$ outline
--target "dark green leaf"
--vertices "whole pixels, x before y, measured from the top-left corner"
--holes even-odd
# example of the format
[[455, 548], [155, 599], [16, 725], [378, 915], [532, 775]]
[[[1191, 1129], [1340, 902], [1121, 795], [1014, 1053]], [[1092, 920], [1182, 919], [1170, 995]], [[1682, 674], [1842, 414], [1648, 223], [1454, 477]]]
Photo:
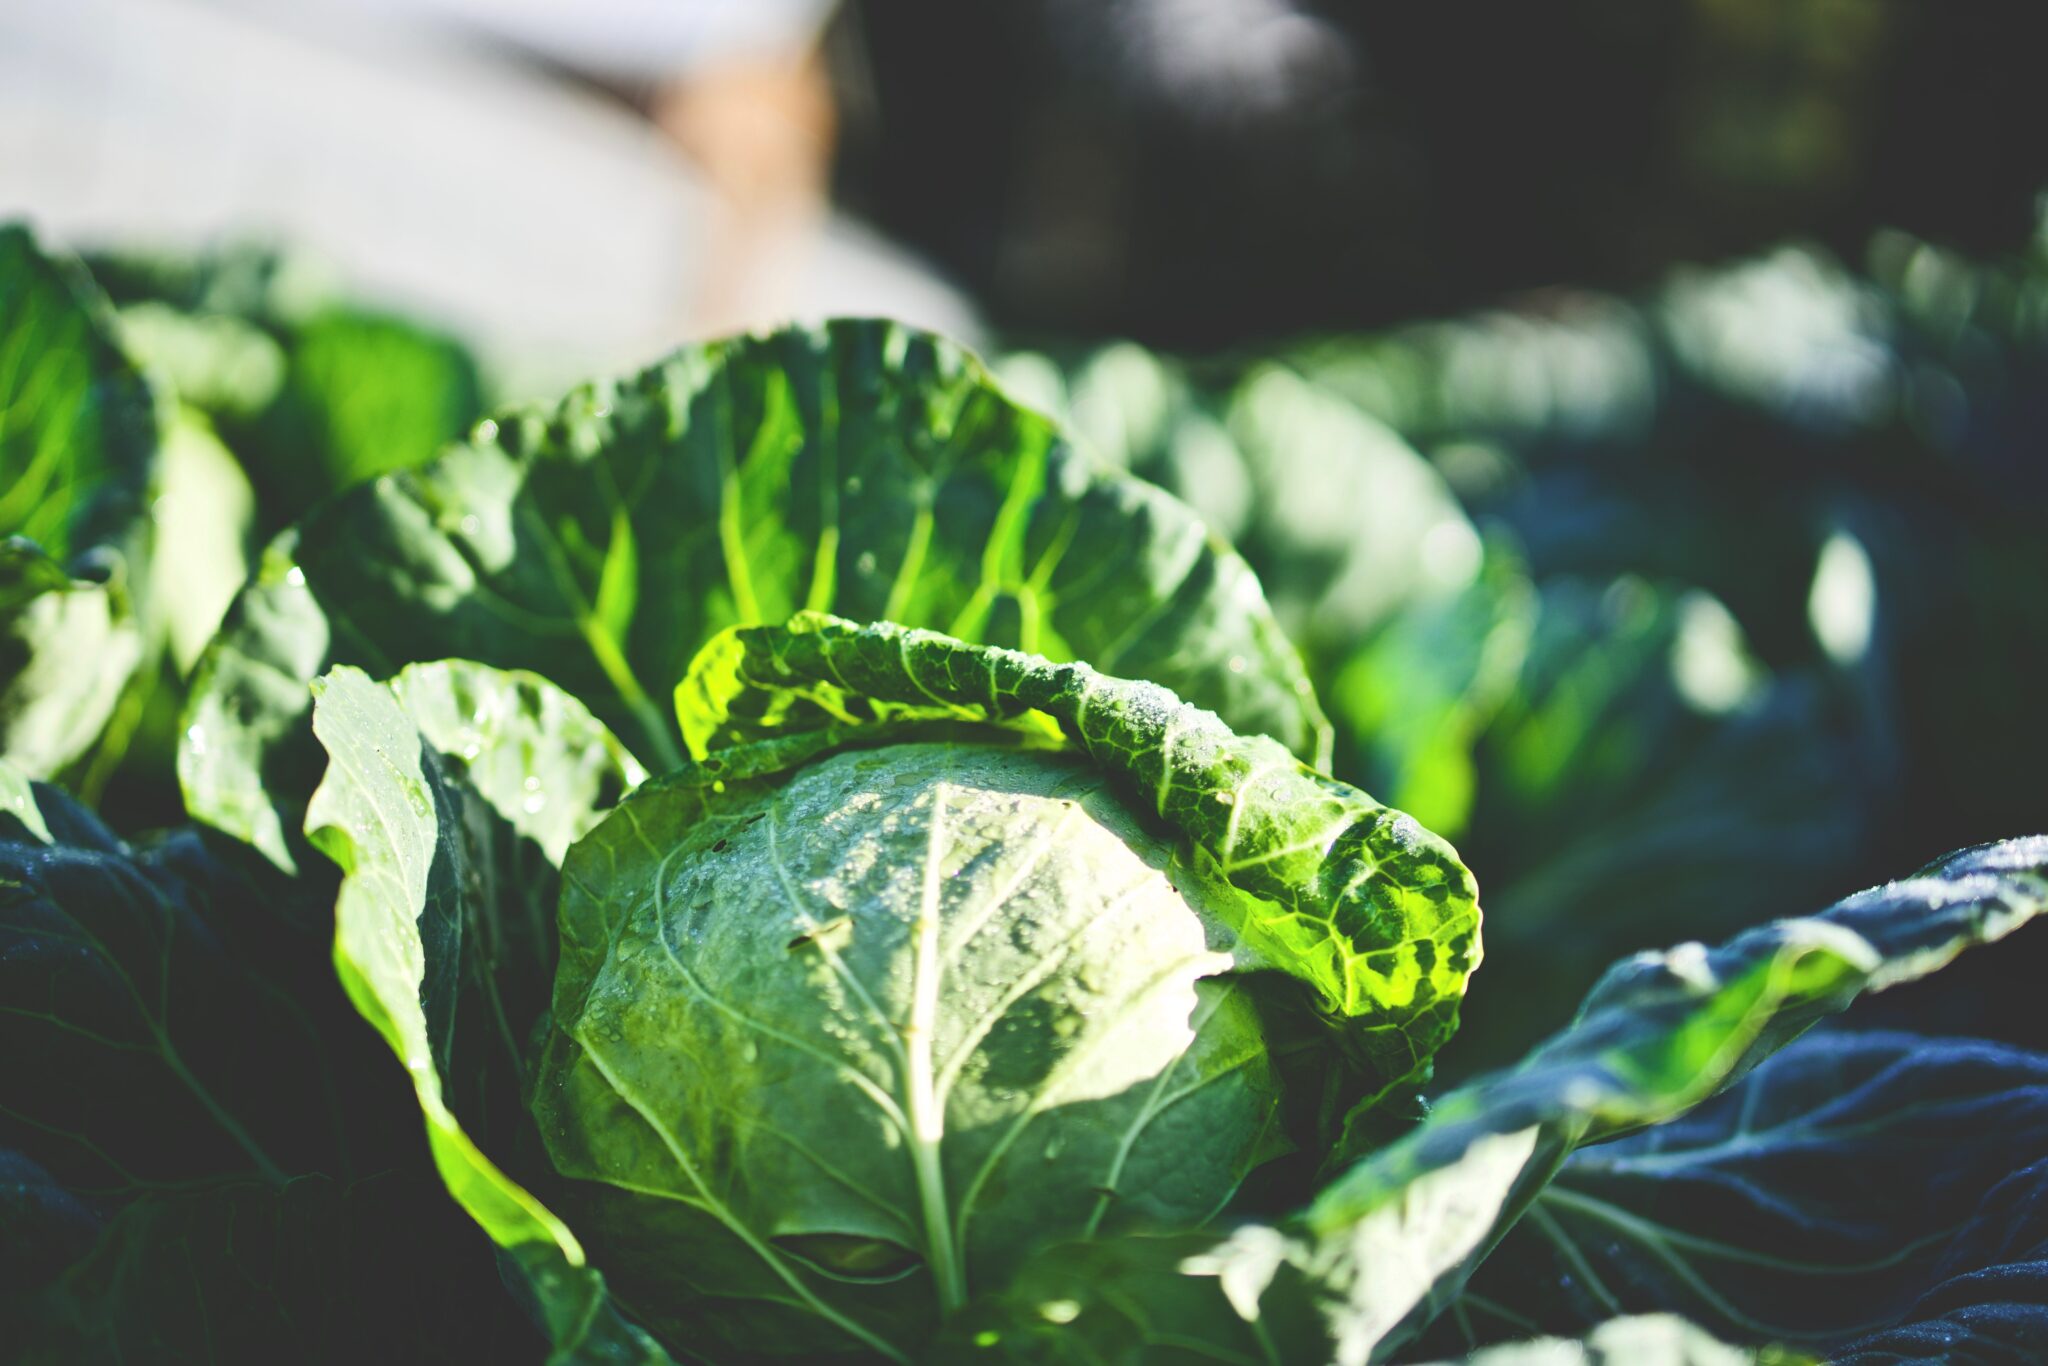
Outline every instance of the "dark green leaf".
[[238, 446], [272, 514], [294, 515], [330, 494], [372, 478], [422, 465], [469, 428], [482, 411], [481, 383], [474, 360], [458, 342], [408, 321], [334, 304], [294, 323], [285, 331], [286, 365], [276, 402], [240, 435]]
[[254, 853], [187, 830], [132, 848], [60, 792], [0, 767], [0, 1180], [1, 1336], [12, 1360], [55, 1362], [326, 1359], [361, 1348], [361, 1359], [444, 1360], [453, 1333], [527, 1350], [489, 1321], [514, 1321], [490, 1260], [443, 1200], [419, 1150], [416, 1109], [333, 981], [324, 877], [290, 885]]
[[174, 1366], [245, 1362], [445, 1362], [451, 1360], [538, 1360], [542, 1346], [501, 1290], [491, 1258], [442, 1200], [430, 1174], [385, 1174], [352, 1185], [310, 1175], [281, 1186], [255, 1181], [227, 1182], [144, 1196], [117, 1213], [85, 1255], [33, 1293], [17, 1281], [0, 1291], [0, 1332], [11, 1360], [26, 1366], [94, 1366], [141, 1362]]
[[[1491, 944], [1517, 970], [1477, 996], [1449, 1065], [1466, 1073], [1504, 1064], [1523, 1052], [1531, 1034], [1560, 1026], [1603, 964], [1626, 952], [1679, 938], [1717, 939], [1768, 915], [1807, 906], [1839, 884], [1867, 827], [1879, 790], [1856, 710], [1842, 690], [1808, 671], [1769, 674], [1758, 664], [1725, 608], [1705, 593], [1623, 577], [1605, 583], [1555, 576], [1539, 586], [1490, 573], [1477, 590], [1502, 616], [1453, 614], [1444, 633], [1406, 634], [1410, 613], [1349, 664], [1337, 690], [1340, 712], [1355, 716], [1360, 697], [1387, 697], [1378, 729], [1364, 768], [1375, 774], [1382, 754], [1400, 763], [1399, 739], [1431, 713], [1431, 674], [1462, 657], [1473, 661], [1469, 705], [1461, 693], [1447, 721], [1485, 718], [1465, 749], [1414, 757], [1400, 773], [1412, 784], [1463, 758], [1470, 763], [1475, 796], [1460, 847], [1488, 873]], [[1511, 679], [1488, 681], [1482, 671], [1518, 651]], [[1519, 588], [1528, 619], [1514, 617]]]
[[42, 254], [28, 230], [18, 225], [0, 225], [0, 536], [25, 536], [75, 572], [79, 558], [101, 548], [133, 557], [146, 517], [156, 443], [152, 396], [111, 335], [111, 314], [95, 286], [75, 262]]
[[1481, 1270], [1440, 1328], [1456, 1325], [1483, 1341], [1528, 1330], [1577, 1333], [1614, 1314], [1677, 1312], [1731, 1341], [1837, 1346], [1860, 1333], [1886, 1326], [1953, 1268], [1957, 1248], [1979, 1240], [1974, 1226], [2003, 1215], [2008, 1200], [1991, 1201], [1993, 1188], [2048, 1150], [2048, 1059], [1991, 1043], [1894, 1033], [1823, 1032], [1800, 1039], [1724, 1094], [1674, 1122], [1575, 1153]]
[[479, 367], [460, 342], [421, 323], [361, 308], [344, 299], [330, 270], [310, 255], [241, 244], [192, 253], [98, 255], [91, 268], [120, 305], [121, 337], [128, 352], [183, 403], [206, 414], [229, 443], [259, 496], [258, 525], [266, 538], [336, 491], [374, 476], [421, 465], [469, 428], [483, 410]]
[[1910, 1306], [1897, 1324], [1851, 1343], [1834, 1357], [1839, 1366], [1896, 1366], [1932, 1360], [1971, 1363], [1975, 1366], [2029, 1366], [2048, 1353], [2048, 1161], [2038, 1160], [1993, 1187], [1967, 1225], [1949, 1243], [1935, 1272], [1936, 1283]]
[[[71, 1189], [115, 1197], [185, 1180], [248, 1174], [281, 1181], [305, 1148], [319, 1149], [341, 1137], [318, 1132], [332, 1118], [313, 1022], [230, 935], [242, 929], [211, 886], [185, 877], [178, 845], [136, 855], [52, 790], [38, 785], [35, 795], [43, 825], [57, 839], [0, 842], [0, 1143], [27, 1152]], [[304, 962], [319, 963], [318, 939], [306, 939]]]

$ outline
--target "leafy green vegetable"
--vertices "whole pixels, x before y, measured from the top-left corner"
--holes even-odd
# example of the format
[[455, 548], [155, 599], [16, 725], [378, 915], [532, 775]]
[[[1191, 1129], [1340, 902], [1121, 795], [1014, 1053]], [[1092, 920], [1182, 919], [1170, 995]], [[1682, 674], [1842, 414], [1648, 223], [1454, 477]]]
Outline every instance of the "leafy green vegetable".
[[287, 362], [276, 401], [257, 418], [242, 445], [250, 454], [251, 474], [271, 508], [298, 511], [333, 493], [380, 475], [421, 466], [474, 422], [483, 409], [482, 384], [474, 361], [457, 342], [406, 321], [352, 307], [330, 305], [293, 324], [285, 334]]
[[[1666, 1310], [1735, 1339], [1836, 1347], [1882, 1325], [1940, 1281], [1961, 1249], [1983, 1242], [1985, 1225], [2004, 1221], [2016, 1194], [2007, 1179], [2048, 1152], [2048, 1059], [1997, 1044], [1890, 1032], [1821, 1032], [1808, 1035], [1762, 1064], [1733, 1088], [1680, 1120], [1575, 1153], [1469, 1285], [1458, 1325], [1477, 1340], [1529, 1331], [1576, 1332], [1611, 1315]], [[1980, 1249], [1971, 1269], [1990, 1264]]]
[[[411, 671], [386, 689], [345, 668], [324, 681], [314, 726], [334, 761], [309, 810], [308, 830], [347, 872], [337, 910], [344, 983], [412, 1070], [444, 1179], [497, 1243], [595, 1295], [588, 1242], [638, 1319], [675, 1344], [707, 1331], [769, 1351], [908, 1351], [972, 1285], [997, 1281], [1046, 1233], [1198, 1225], [1215, 1214], [1253, 1167], [1332, 1119], [1328, 1108], [1414, 1084], [1449, 1027], [1478, 949], [1470, 880], [1445, 848], [1397, 814], [1310, 772], [1272, 739], [1239, 736], [1157, 687], [927, 633], [801, 614], [788, 628], [742, 628], [713, 641], [679, 693], [702, 761], [643, 788], [571, 850], [563, 875], [562, 944], [548, 1044], [529, 1089], [541, 1132], [577, 1234], [473, 1140], [442, 1085], [482, 1064], [456, 1062], [463, 982], [474, 957], [500, 985], [531, 976], [503, 954], [465, 944], [504, 915], [490, 832], [565, 803], [580, 812], [605, 799], [560, 776], [593, 752], [565, 698], [455, 738]], [[1369, 1069], [1338, 1088], [1344, 1069], [1286, 1061], [1313, 1000]], [[464, 755], [471, 780], [523, 762], [539, 786], [484, 777], [482, 847], [470, 780], [450, 781], [443, 749]], [[1279, 971], [1309, 988], [1272, 1007], [1234, 973]], [[529, 1011], [501, 997], [502, 1054], [516, 1068]], [[687, 929], [662, 908], [683, 897], [727, 914]], [[480, 1102], [468, 1114], [510, 1154], [509, 1125]], [[1283, 1125], [1283, 1074], [1309, 1087]], [[1288, 1048], [1275, 1048], [1264, 1022], [1275, 1009]], [[869, 1078], [830, 1107], [818, 1095]]]
[[337, 662], [389, 673], [408, 661], [454, 655], [543, 673], [659, 767], [681, 758], [680, 736], [658, 702], [709, 636], [727, 625], [780, 620], [805, 607], [920, 624], [1152, 678], [1313, 759], [1326, 729], [1295, 653], [1276, 627], [1247, 568], [1180, 505], [1137, 482], [1093, 470], [1069, 451], [1052, 424], [1011, 404], [963, 351], [893, 324], [838, 323], [693, 348], [624, 383], [583, 388], [553, 412], [506, 415], [420, 471], [374, 480], [318, 510], [272, 548], [201, 667], [179, 770], [192, 813], [292, 864], [285, 832], [319, 770], [303, 728], [305, 682]]
[[144, 653], [148, 633], [137, 617], [145, 604], [157, 438], [153, 397], [113, 341], [105, 302], [77, 264], [43, 255], [25, 227], [0, 224], [0, 755], [38, 777], [50, 777], [82, 757], [99, 737]]
[[[430, 1177], [386, 1172], [350, 1184], [308, 1174], [282, 1186], [249, 1180], [150, 1193], [123, 1207], [61, 1276], [34, 1296], [0, 1294], [0, 1323], [12, 1359], [28, 1366], [74, 1366], [78, 1363], [318, 1360], [445, 1360], [483, 1354], [499, 1360], [535, 1359], [533, 1332], [505, 1309], [494, 1269], [460, 1221], [438, 1217], [444, 1204]], [[62, 1264], [45, 1253], [38, 1268]]]
[[[1771, 900], [1828, 895], [1870, 821], [1873, 771], [1853, 708], [1814, 678], [1768, 674], [1719, 602], [1700, 592], [1626, 577], [1605, 583], [1558, 576], [1536, 586], [1510, 571], [1484, 581], [1444, 611], [1411, 613], [1422, 633], [1391, 629], [1353, 659], [1331, 695], [1338, 716], [1356, 716], [1361, 701], [1424, 725], [1438, 698], [1461, 686], [1446, 718], [1448, 753], [1400, 745], [1404, 724], [1387, 723], [1366, 771], [1402, 774], [1391, 793], [1441, 778], [1460, 756], [1467, 760], [1473, 800], [1459, 837], [1473, 859], [1485, 858], [1492, 943], [1522, 970], [1468, 1014], [1454, 1062], [1463, 1070], [1502, 1065], [1524, 1052], [1530, 1027], [1561, 1024], [1594, 974], [1591, 964], [1638, 948], [1656, 936], [1719, 937], [1752, 923], [1759, 884]], [[1432, 664], [1452, 674], [1449, 684], [1432, 683]]]
[[283, 383], [287, 363], [282, 346], [255, 323], [224, 313], [188, 313], [160, 300], [147, 299], [121, 307], [118, 314], [122, 345], [141, 367], [159, 377], [188, 405], [223, 418], [253, 419], [275, 401]]
[[126, 593], [114, 584], [72, 579], [43, 550], [23, 538], [0, 541], [0, 601], [12, 604], [0, 611], [0, 724], [0, 753], [27, 772], [52, 777], [85, 755], [106, 728], [146, 652], [142, 630], [132, 614]]
[[1204, 922], [1199, 886], [1117, 801], [1101, 772], [1071, 757], [997, 747], [906, 743], [814, 761], [772, 791], [733, 801], [672, 779], [626, 803], [565, 866], [563, 947], [549, 1042], [534, 1078], [536, 1119], [556, 1169], [575, 1183], [562, 1199], [640, 1318], [674, 1343], [710, 1332], [735, 1347], [799, 1356], [855, 1346], [900, 1360], [972, 1286], [1001, 1282], [1038, 1238], [1152, 1225], [1198, 1226], [1225, 1204], [1250, 1169], [1283, 1148], [1279, 1078], [1250, 995], [1231, 978], [1230, 937]]
[[[1964, 850], [1904, 880], [1847, 899], [1819, 915], [1747, 931], [1710, 954], [1695, 945], [1622, 962], [1592, 991], [1574, 1024], [1513, 1071], [1446, 1097], [1418, 1132], [1351, 1172], [1320, 1197], [1307, 1222], [1324, 1236], [1367, 1214], [1423, 1173], [1454, 1169], [1490, 1144], [1525, 1140], [1532, 1146], [1522, 1171], [1547, 1174], [1569, 1150], [1673, 1118], [1745, 1073], [1820, 1017], [1843, 1009], [1863, 990], [1880, 990], [1933, 972], [1968, 946], [2000, 939], [2048, 907], [2048, 841], [2037, 838]], [[1369, 1298], [1338, 1321], [1382, 1330], [1371, 1315], [1381, 1307]], [[1454, 1288], [1461, 1277], [1456, 1263], [1444, 1267]]]
[[1751, 930], [1711, 952], [1696, 944], [1623, 962], [1589, 995], [1576, 1022], [1515, 1068], [1451, 1093], [1416, 1130], [1338, 1176], [1301, 1214], [1276, 1224], [1247, 1223], [1207, 1252], [1163, 1243], [1125, 1278], [1086, 1280], [1056, 1249], [1034, 1271], [1039, 1313], [1000, 1300], [959, 1321], [958, 1343], [1029, 1360], [1101, 1360], [1144, 1325], [1215, 1312], [1198, 1301], [1220, 1296], [1249, 1324], [1281, 1320], [1301, 1333], [1305, 1297], [1321, 1347], [1294, 1346], [1267, 1359], [1290, 1359], [1304, 1351], [1354, 1363], [1383, 1356], [1461, 1297], [1473, 1268], [1526, 1211], [1572, 1151], [1674, 1119], [1742, 1077], [1811, 1024], [1869, 990], [1879, 990], [1932, 973], [1969, 945], [1999, 939], [2048, 907], [2048, 839], [2039, 837], [1962, 851], [1907, 879], [1847, 899], [1819, 915]]
[[98, 549], [131, 553], [146, 514], [155, 444], [152, 398], [111, 337], [106, 304], [77, 263], [43, 255], [25, 227], [0, 226], [0, 412], [6, 416], [0, 431], [0, 532], [33, 540], [59, 562], [70, 562]]
[[483, 411], [485, 382], [466, 346], [429, 326], [361, 306], [344, 296], [322, 263], [306, 254], [245, 243], [185, 254], [103, 254], [91, 258], [91, 268], [120, 306], [120, 336], [127, 351], [184, 403], [203, 412], [223, 434], [260, 497], [260, 532], [267, 538], [321, 499], [362, 480], [423, 464], [467, 429]]
[[[1206, 395], [1170, 362], [1129, 344], [1118, 343], [1080, 361], [1068, 383], [1033, 379], [1037, 367], [1024, 357], [1022, 386], [1068, 418], [1091, 451], [1176, 493], [1231, 539], [1257, 567], [1282, 624], [1313, 658], [1339, 652], [1408, 601], [1438, 599], [1468, 583], [1479, 563], [1480, 539], [1440, 473], [1379, 419], [1280, 364], [1255, 365], [1234, 376], [1227, 393]], [[1018, 373], [1019, 358], [1011, 357], [1003, 372]]]
[[[1649, 943], [1728, 934], [1831, 896], [1867, 858], [2033, 825], [2041, 663], [2039, 389], [2048, 372], [2041, 254], [1989, 266], [1892, 234], [1860, 278], [1806, 248], [1681, 277], [1634, 304], [1560, 290], [1522, 308], [1230, 362], [1183, 363], [1119, 343], [1068, 366], [1012, 357], [1004, 372], [1116, 468], [1098, 468], [947, 344], [888, 323], [839, 323], [686, 349], [644, 374], [475, 427], [483, 381], [452, 338], [351, 304], [294, 259], [258, 250], [94, 261], [102, 286], [13, 228], [0, 232], [0, 1338], [24, 1362], [342, 1359], [1288, 1361], [2022, 1361], [2048, 1356], [2048, 1063], [2038, 1046], [2019, 963], [1884, 997], [1855, 1033], [1816, 1021], [2038, 915], [2048, 893], [2043, 839], [1977, 847], [1817, 915], [1623, 961], [1546, 1044], [1600, 963]], [[1479, 930], [1473, 876], [1423, 824], [1455, 838], [1486, 884], [1491, 971], [1467, 1001]], [[184, 817], [163, 787], [174, 746], [199, 830], [115, 835]], [[256, 538], [274, 537], [215, 637]]]
[[[322, 683], [314, 727], [334, 759], [307, 812], [308, 835], [345, 873], [335, 908], [334, 962], [352, 1002], [404, 1064], [423, 1114], [434, 1165], [449, 1192], [517, 1266], [561, 1361], [667, 1361], [643, 1332], [619, 1319], [574, 1233], [477, 1147], [451, 1104], [484, 1123], [517, 1103], [522, 1043], [511, 1022], [538, 1012], [552, 950], [538, 916], [552, 884], [548, 862], [520, 857], [519, 835], [546, 841], [585, 818], [599, 792], [616, 793], [639, 776], [638, 767], [582, 708], [539, 680], [458, 664], [423, 667], [387, 689], [352, 669], [336, 670]], [[429, 726], [458, 749], [446, 762], [430, 748], [400, 698], [415, 699]], [[482, 792], [460, 773], [476, 773]]]
[[20, 1362], [319, 1358], [333, 1351], [370, 1353], [408, 1332], [424, 1343], [484, 1342], [522, 1353], [526, 1332], [474, 1312], [499, 1300], [492, 1268], [413, 1162], [403, 1089], [368, 1050], [333, 979], [319, 926], [321, 882], [294, 888], [247, 852], [186, 831], [141, 848], [125, 845], [62, 793], [0, 768], [0, 987], [0, 1262], [0, 1338]]
[[283, 525], [320, 498], [358, 477], [423, 461], [477, 416], [479, 380], [467, 353], [447, 337], [329, 300], [260, 252], [174, 265], [100, 261], [123, 302], [118, 315], [78, 263], [41, 254], [23, 227], [0, 233], [0, 636], [0, 752], [41, 776], [67, 776], [87, 798], [126, 823], [178, 820], [173, 771], [185, 679], [247, 573], [252, 535]]
[[238, 463], [202, 415], [182, 407], [166, 427], [161, 451], [162, 491], [156, 504], [158, 526], [150, 576], [155, 583], [171, 586], [162, 603], [172, 664], [181, 678], [189, 673], [248, 574], [247, 536], [254, 519], [253, 493]]
[[2048, 1223], [2044, 1223], [2042, 1189], [2048, 1178], [2048, 1163], [2038, 1161], [2017, 1171], [1989, 1193], [1967, 1228], [1950, 1242], [1936, 1271], [1936, 1283], [1916, 1300], [1896, 1324], [1861, 1338], [1834, 1357], [1845, 1366], [1882, 1366], [1931, 1359], [2024, 1360], [2038, 1355], [2048, 1342]]
[[[1761, 915], [1790, 913], [1859, 876], [1895, 787], [1880, 701], [1840, 675], [1832, 655], [1801, 661], [1749, 632], [1762, 582], [1805, 617], [1805, 596], [1782, 589], [1812, 570], [1811, 513], [1784, 511], [1752, 482], [1733, 497], [1673, 456], [1642, 464], [1629, 446], [1668, 420], [1670, 447], [1687, 438], [1698, 386], [1674, 375], [1655, 320], [1637, 307], [1571, 295], [1530, 314], [1498, 314], [1304, 346], [1277, 363], [1184, 363], [1120, 342], [1058, 367], [1029, 356], [1004, 365], [1106, 455], [1184, 496], [1239, 544], [1304, 653], [1336, 728], [1333, 769], [1454, 840], [1486, 877], [1493, 944], [1524, 967], [1479, 995], [1445, 1067], [1466, 1072], [1506, 1063], [1555, 1025], [1612, 956], [1678, 936], [1721, 936]], [[1768, 539], [1798, 542], [1769, 561], [1750, 552], [1760, 501], [1773, 518]], [[1934, 670], [1981, 691], [2023, 670]], [[1984, 622], [1985, 651], [2007, 651], [2025, 632]], [[1745, 556], [1741, 577], [1723, 573], [1724, 550]], [[1738, 601], [1701, 585], [1728, 580], [1747, 596]]]

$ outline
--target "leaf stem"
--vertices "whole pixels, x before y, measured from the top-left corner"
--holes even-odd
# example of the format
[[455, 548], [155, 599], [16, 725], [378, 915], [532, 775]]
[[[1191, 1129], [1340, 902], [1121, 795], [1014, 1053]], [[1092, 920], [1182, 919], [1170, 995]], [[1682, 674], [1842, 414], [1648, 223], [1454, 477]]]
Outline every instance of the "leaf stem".
[[945, 1120], [935, 1084], [934, 1045], [940, 978], [943, 967], [939, 914], [945, 784], [935, 785], [920, 907], [914, 926], [914, 966], [910, 1015], [903, 1029], [906, 1056], [906, 1105], [911, 1132], [911, 1155], [926, 1227], [927, 1251], [943, 1312], [949, 1313], [966, 1304], [965, 1272], [953, 1239], [941, 1154]]

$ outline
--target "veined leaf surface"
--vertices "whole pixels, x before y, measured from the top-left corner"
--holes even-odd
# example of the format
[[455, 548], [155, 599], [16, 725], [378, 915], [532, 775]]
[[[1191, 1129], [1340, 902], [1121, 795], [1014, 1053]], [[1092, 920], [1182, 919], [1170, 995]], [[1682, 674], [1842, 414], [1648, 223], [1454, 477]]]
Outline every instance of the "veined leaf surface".
[[1062, 1305], [1057, 1326], [1006, 1299], [962, 1319], [955, 1332], [962, 1354], [1034, 1360], [1140, 1360], [1138, 1350], [1106, 1351], [1104, 1345], [1147, 1340], [1163, 1324], [1200, 1317], [1205, 1295], [1227, 1302], [1248, 1325], [1287, 1325], [1320, 1324], [1309, 1340], [1266, 1355], [1276, 1362], [1307, 1352], [1351, 1364], [1384, 1359], [1460, 1296], [1474, 1268], [1527, 1211], [1574, 1150], [1675, 1119], [1739, 1079], [1821, 1018], [1845, 1008], [1857, 995], [1923, 977], [1972, 945], [1996, 941], [2048, 908], [2048, 836], [1963, 850], [1907, 879], [1848, 898], [1816, 916], [1761, 926], [1712, 951], [1696, 944], [1619, 963], [1587, 999], [1576, 1022], [1515, 1068], [1454, 1091], [1409, 1135], [1349, 1168], [1292, 1220], [1242, 1226], [1221, 1244], [1196, 1253], [1164, 1243], [1148, 1257], [1133, 1243], [1126, 1280], [1091, 1282], [1067, 1270], [1057, 1248], [1027, 1275], [1041, 1302]]
[[683, 747], [663, 700], [702, 644], [726, 625], [780, 621], [805, 608], [925, 625], [1165, 683], [1245, 732], [1270, 734], [1308, 759], [1322, 756], [1328, 732], [1301, 667], [1247, 567], [1181, 503], [1129, 477], [1089, 467], [1046, 420], [1011, 403], [969, 355], [935, 338], [890, 323], [843, 322], [688, 348], [638, 377], [578, 390], [553, 411], [507, 414], [421, 470], [384, 476], [325, 505], [272, 547], [202, 665], [179, 771], [192, 812], [290, 864], [291, 810], [317, 782], [319, 758], [304, 733], [304, 684], [330, 665], [351, 662], [383, 677], [412, 661], [458, 656], [539, 673], [563, 686], [657, 770], [680, 762]]

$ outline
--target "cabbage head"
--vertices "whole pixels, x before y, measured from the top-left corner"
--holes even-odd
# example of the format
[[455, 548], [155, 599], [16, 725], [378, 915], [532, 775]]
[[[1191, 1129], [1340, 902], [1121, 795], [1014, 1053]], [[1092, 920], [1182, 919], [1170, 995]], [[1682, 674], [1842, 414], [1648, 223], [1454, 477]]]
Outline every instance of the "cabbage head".
[[[1819, 1227], [1807, 1111], [1778, 1095], [1838, 1095], [1853, 1051], [1886, 1080], [1856, 1086], [1857, 1136], [1950, 1121], [1978, 1091], [1930, 1092], [1886, 1057], [1938, 1057], [1945, 1044], [1890, 1035], [1852, 1051], [1814, 1024], [1868, 992], [1912, 980], [2048, 911], [2048, 843], [1982, 845], [1808, 916], [1617, 963], [1566, 1028], [1512, 1069], [1417, 1104], [1479, 954], [1475, 884], [1446, 845], [1412, 820], [1154, 684], [912, 628], [808, 614], [712, 637], [676, 689], [676, 723], [691, 760], [649, 781], [595, 720], [539, 680], [472, 665], [413, 666], [384, 686], [347, 667], [322, 679], [313, 723], [333, 762], [306, 815], [312, 839], [342, 866], [335, 956], [345, 987], [407, 1065], [446, 1188], [478, 1223], [563, 1364], [838, 1359], [932, 1363], [1371, 1362], [1404, 1350], [1458, 1356], [1445, 1331], [1527, 1322], [1606, 1341], [1609, 1329], [1555, 1314], [1565, 1264], [1594, 1259], [1634, 1296], [1645, 1256], [1603, 1222], [1636, 1207], [1692, 1228], [1747, 1210], [1686, 1170], [1741, 1129], [1787, 1247]], [[1740, 1306], [1809, 1316], [1813, 1341], [1850, 1342], [1879, 1282], [1905, 1264], [1856, 1251], [1907, 1241], [1917, 1284], [1952, 1273], [1943, 1230], [1962, 1228], [2034, 1141], [2017, 1120], [1950, 1193], [1752, 1286], [1689, 1262], [1656, 1261], [1680, 1292], [1730, 1284], [1706, 1330], [1749, 1342]], [[1873, 1159], [1840, 1145], [1846, 1181]]]
[[[899, 1338], [964, 1303], [972, 1287], [1002, 1283], [1036, 1243], [1130, 1229], [1199, 1227], [1226, 1204], [1250, 1168], [1284, 1149], [1278, 1077], [1253, 995], [1233, 972], [1233, 934], [1204, 913], [1204, 888], [1082, 758], [981, 743], [910, 743], [834, 755], [802, 768], [783, 786], [707, 819], [669, 823], [661, 799], [620, 817], [628, 838], [643, 829], [663, 853], [600, 887], [572, 885], [563, 920], [576, 954], [536, 1084], [535, 1112], [555, 1168], [575, 1181], [570, 1215], [641, 1320], [680, 1337], [714, 1323], [729, 1340], [810, 1352], [848, 1345], [832, 1321], [869, 1319]], [[794, 1333], [784, 1299], [816, 1299], [798, 1316]]]
[[[1096, 694], [1103, 762], [1023, 697], [938, 702], [956, 683], [898, 702], [831, 682], [867, 658], [913, 682], [954, 648], [981, 684], [1045, 682], [1046, 662], [900, 630], [818, 621], [716, 641], [681, 690], [686, 733], [704, 759], [632, 796], [571, 851], [563, 871], [560, 965], [530, 1102], [567, 1217], [633, 1317], [672, 1343], [714, 1336], [735, 1349], [791, 1354], [912, 1349], [979, 1292], [1008, 1283], [1036, 1250], [1055, 1242], [1204, 1228], [1228, 1209], [1253, 1170], [1295, 1148], [1324, 1149], [1341, 1109], [1413, 1074], [1424, 1055], [1411, 1048], [1391, 1070], [1344, 1053], [1279, 962], [1299, 945], [1330, 942], [1329, 907], [1305, 904], [1291, 914], [1231, 881], [1322, 855], [1358, 826], [1438, 852], [1413, 824], [1315, 778], [1270, 741], [1246, 741], [1157, 688], [1139, 692], [1074, 665], [1043, 703], [1057, 712]], [[755, 670], [800, 667], [788, 644], [825, 648], [843, 667], [762, 686]], [[1462, 945], [1421, 956], [1460, 987], [1471, 962], [1469, 930]], [[1210, 774], [1182, 794], [1160, 738]], [[1220, 752], [1252, 755], [1241, 782], [1214, 784]], [[1164, 762], [1146, 787], [1132, 784], [1137, 752]], [[1215, 841], [1186, 838], [1190, 814]], [[1273, 781], [1298, 805], [1274, 806]]]

